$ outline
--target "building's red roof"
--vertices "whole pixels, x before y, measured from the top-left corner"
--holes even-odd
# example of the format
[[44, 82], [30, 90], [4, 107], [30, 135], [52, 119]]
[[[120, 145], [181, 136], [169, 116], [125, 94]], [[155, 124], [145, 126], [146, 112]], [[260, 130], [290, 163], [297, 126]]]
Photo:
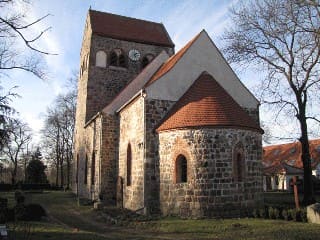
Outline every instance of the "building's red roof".
[[146, 85], [147, 86], [151, 85], [151, 84], [164, 75], [172, 69], [175, 65], [182, 57], [187, 51], [190, 47], [198, 38], [202, 32], [201, 32], [197, 35], [191, 40], [182, 48], [174, 55], [169, 58], [161, 67], [150, 80]]
[[266, 175], [284, 174], [291, 175], [303, 174], [303, 170], [304, 169], [293, 166], [291, 166], [284, 162], [278, 164], [263, 168], [263, 174]]
[[174, 47], [174, 45], [163, 24], [133, 18], [102, 12], [91, 10], [89, 10], [89, 13], [92, 30], [94, 34], [100, 35], [116, 39], [132, 41], [163, 46]]
[[[302, 168], [303, 166], [301, 155], [301, 142], [294, 142], [292, 143], [282, 144], [263, 147], [263, 164], [266, 168], [269, 167], [279, 165], [282, 163], [285, 163], [291, 166], [298, 168]], [[310, 140], [309, 142], [311, 158], [311, 164], [313, 168], [317, 166], [320, 162], [320, 139], [316, 139], [314, 140]]]
[[263, 132], [263, 131], [259, 126], [224, 89], [212, 76], [205, 72], [203, 72], [183, 96], [178, 101], [172, 108], [167, 115], [162, 121], [157, 129], [158, 132], [173, 129], [196, 127], [210, 127], [243, 128]]

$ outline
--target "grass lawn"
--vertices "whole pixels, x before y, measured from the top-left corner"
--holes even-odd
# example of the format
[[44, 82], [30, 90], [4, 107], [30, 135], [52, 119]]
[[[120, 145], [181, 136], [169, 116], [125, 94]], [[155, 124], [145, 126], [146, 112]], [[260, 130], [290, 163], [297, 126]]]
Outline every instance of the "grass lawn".
[[[265, 240], [269, 239], [294, 240], [320, 239], [320, 225], [290, 222], [279, 220], [249, 219], [238, 219], [216, 220], [211, 219], [199, 220], [183, 220], [176, 218], [166, 218], [159, 220], [143, 222], [139, 221], [129, 223], [125, 226], [112, 225], [108, 223], [98, 211], [93, 210], [91, 206], [78, 206], [75, 197], [69, 192], [45, 192], [43, 193], [37, 193], [27, 194], [27, 202], [39, 203], [44, 206], [49, 214], [49, 218], [46, 221], [30, 223], [32, 231], [31, 240], [54, 239], [76, 239], [78, 240], [105, 239], [208, 239], [226, 240], [233, 239], [258, 239]], [[21, 226], [17, 231], [19, 240], [22, 237], [25, 227]], [[283, 195], [267, 196], [271, 199]]]

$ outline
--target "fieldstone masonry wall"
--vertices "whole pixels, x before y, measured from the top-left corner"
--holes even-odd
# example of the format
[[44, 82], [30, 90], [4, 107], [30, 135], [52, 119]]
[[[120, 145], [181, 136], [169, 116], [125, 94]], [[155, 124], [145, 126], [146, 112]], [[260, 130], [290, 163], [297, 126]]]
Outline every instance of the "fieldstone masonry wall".
[[102, 131], [101, 136], [102, 136], [101, 151], [101, 186], [100, 193], [103, 198], [103, 202], [107, 204], [114, 205], [116, 201], [116, 181], [118, 173], [118, 157], [119, 151], [118, 153], [119, 145], [119, 117], [116, 115], [103, 115], [102, 127]]
[[160, 180], [159, 157], [159, 140], [158, 135], [155, 131], [155, 129], [158, 125], [160, 121], [167, 113], [174, 104], [174, 101], [164, 100], [146, 99], [145, 103], [146, 115], [146, 133], [145, 131], [147, 141], [146, 142], [146, 151], [145, 174], [145, 205], [147, 209], [147, 212], [151, 214], [159, 212], [160, 200], [159, 192], [160, 190]]
[[[98, 194], [100, 187], [100, 181], [99, 183], [100, 172], [99, 171], [101, 150], [100, 148], [101, 142], [102, 126], [100, 121], [101, 117], [97, 117], [96, 119], [89, 124], [84, 128], [80, 130], [82, 137], [77, 139], [78, 141], [74, 148], [76, 153], [75, 158], [79, 157], [79, 163], [78, 169], [75, 169], [75, 172], [78, 171], [78, 182], [74, 189], [80, 196], [88, 198], [93, 200], [98, 198]], [[93, 153], [95, 156], [95, 168], [93, 172], [92, 168], [93, 164], [92, 162], [93, 158]], [[92, 181], [92, 174], [95, 174], [94, 179], [94, 184]], [[85, 160], [87, 156], [87, 165], [85, 168]], [[85, 173], [85, 169], [87, 169], [87, 173]], [[85, 176], [86, 178], [86, 185], [85, 182]]]
[[[183, 217], [207, 217], [238, 216], [243, 214], [247, 211], [251, 211], [257, 203], [263, 202], [262, 192], [261, 158], [262, 154], [261, 137], [260, 133], [245, 130], [227, 129], [210, 129], [192, 129], [167, 131], [159, 133], [160, 145], [159, 149], [160, 157], [160, 204], [161, 210], [164, 215], [179, 215]], [[240, 141], [245, 148], [245, 179], [241, 182], [237, 182], [233, 179], [232, 172], [232, 166], [233, 148]], [[188, 183], [175, 183], [175, 162], [176, 158], [179, 154], [183, 154], [187, 158], [188, 172]]]
[[[120, 128], [119, 151], [119, 175], [123, 180], [123, 206], [128, 209], [135, 210], [140, 209], [144, 207], [144, 139], [144, 102], [143, 98], [139, 97], [123, 109], [120, 113]], [[131, 146], [132, 158], [131, 165], [132, 178], [130, 187], [127, 183], [127, 151], [129, 143]]]

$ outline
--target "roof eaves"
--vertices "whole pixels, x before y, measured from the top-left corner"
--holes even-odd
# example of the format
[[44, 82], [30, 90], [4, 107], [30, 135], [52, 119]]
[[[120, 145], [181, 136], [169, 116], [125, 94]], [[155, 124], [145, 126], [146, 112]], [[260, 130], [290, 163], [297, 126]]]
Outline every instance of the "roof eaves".
[[[260, 133], [262, 134], [264, 130], [260, 129], [243, 126], [233, 125], [205, 125], [191, 126], [177, 127], [165, 129], [160, 129], [158, 128], [162, 125], [160, 124], [155, 127], [154, 130], [159, 133], [161, 132], [165, 132], [175, 130], [195, 129], [206, 128], [211, 128], [216, 129], [214, 128], [231, 129], [235, 129], [233, 128], [239, 129], [248, 130]], [[165, 120], [162, 122], [161, 120], [162, 124]]]

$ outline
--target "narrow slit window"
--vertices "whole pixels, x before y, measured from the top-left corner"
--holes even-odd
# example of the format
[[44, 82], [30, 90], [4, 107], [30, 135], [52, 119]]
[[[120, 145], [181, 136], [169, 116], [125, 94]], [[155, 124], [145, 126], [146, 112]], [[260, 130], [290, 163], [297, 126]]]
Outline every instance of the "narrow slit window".
[[188, 180], [188, 171], [187, 160], [185, 156], [183, 155], [179, 155], [176, 161], [176, 183], [186, 183]]
[[124, 55], [122, 54], [120, 54], [119, 57], [119, 66], [122, 67], [126, 67], [126, 59]]
[[233, 167], [233, 177], [236, 182], [241, 182], [244, 180], [245, 176], [245, 161], [244, 150], [242, 144], [241, 145], [240, 143], [235, 146], [234, 151], [233, 159], [232, 163]]
[[127, 186], [131, 186], [132, 182], [132, 152], [130, 143], [129, 142], [127, 149]]
[[95, 154], [93, 151], [92, 155], [92, 159], [91, 170], [91, 185], [94, 185], [95, 183]]
[[110, 57], [110, 65], [113, 66], [117, 66], [118, 64], [118, 57], [116, 53], [117, 52], [112, 51], [114, 52], [111, 52]]
[[84, 176], [84, 184], [87, 184], [88, 170], [88, 158], [86, 154], [85, 161]]

